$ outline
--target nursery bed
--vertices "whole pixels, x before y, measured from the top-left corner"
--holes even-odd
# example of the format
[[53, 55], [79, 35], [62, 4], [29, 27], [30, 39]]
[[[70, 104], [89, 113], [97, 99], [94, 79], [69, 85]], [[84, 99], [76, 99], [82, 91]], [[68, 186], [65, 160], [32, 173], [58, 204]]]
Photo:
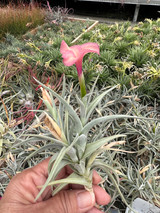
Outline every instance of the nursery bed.
[[[132, 25], [128, 22], [109, 25], [93, 21], [85, 20], [78, 21], [65, 19], [61, 22], [55, 20], [33, 30], [27, 33], [20, 39], [19, 39], [7, 33], [5, 41], [0, 43], [0, 91], [1, 97], [0, 104], [1, 132], [0, 138], [4, 140], [0, 150], [1, 154], [0, 163], [0, 194], [2, 196], [10, 179], [18, 172], [28, 167], [35, 165], [40, 161], [56, 152], [57, 148], [53, 149], [47, 148], [51, 141], [28, 140], [28, 136], [22, 136], [22, 131], [26, 134], [30, 133], [30, 127], [36, 119], [35, 114], [28, 110], [44, 109], [44, 105], [40, 105], [41, 91], [36, 89], [38, 86], [33, 77], [46, 84], [49, 76], [49, 84], [51, 88], [59, 94], [62, 94], [63, 74], [65, 74], [67, 84], [66, 97], [70, 96], [73, 108], [77, 107], [75, 95], [80, 93], [78, 83], [77, 73], [74, 66], [70, 67], [65, 67], [62, 62], [62, 58], [59, 50], [62, 40], [65, 40], [69, 46], [92, 42], [98, 43], [100, 47], [100, 55], [92, 54], [86, 55], [83, 61], [83, 69], [88, 93], [90, 92], [93, 84], [99, 76], [94, 94], [98, 95], [117, 84], [117, 88], [109, 93], [96, 108], [96, 110], [89, 119], [93, 119], [97, 116], [120, 114], [124, 114], [144, 117], [156, 119], [151, 121], [128, 119], [126, 121], [110, 122], [105, 128], [103, 125], [97, 126], [91, 130], [91, 133], [98, 131], [100, 126], [103, 134], [110, 136], [114, 134], [126, 134], [126, 144], [119, 147], [126, 150], [126, 154], [114, 151], [109, 151], [99, 156], [104, 159], [106, 164], [114, 166], [119, 178], [119, 186], [129, 205], [135, 198], [140, 197], [159, 205], [159, 200], [154, 200], [155, 193], [159, 197], [159, 175], [160, 170], [159, 166], [160, 142], [160, 124], [158, 119], [160, 118], [160, 85], [159, 81], [160, 75], [159, 67], [160, 45], [159, 41], [160, 35], [160, 19], [153, 21], [148, 19], [136, 25]], [[124, 210], [126, 208], [116, 190], [114, 185], [107, 175], [101, 170], [98, 171], [105, 180], [104, 186], [113, 199], [109, 206], [104, 207], [106, 212], [112, 207], [120, 208]], [[39, 126], [33, 130], [34, 133], [42, 134], [43, 130]], [[38, 112], [36, 115], [38, 118], [42, 112]], [[122, 202], [122, 206], [118, 205]], [[27, 159], [25, 163], [22, 162]]]

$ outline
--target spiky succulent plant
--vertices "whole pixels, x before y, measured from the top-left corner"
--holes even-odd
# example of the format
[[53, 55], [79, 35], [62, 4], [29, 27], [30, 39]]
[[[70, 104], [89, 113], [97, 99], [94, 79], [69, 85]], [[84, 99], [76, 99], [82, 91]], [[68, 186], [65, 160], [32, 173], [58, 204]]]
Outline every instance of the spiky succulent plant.
[[[111, 150], [121, 152], [130, 152], [114, 148], [114, 146], [121, 145], [125, 143], [124, 139], [125, 135], [124, 134], [110, 135], [101, 131], [101, 127], [107, 126], [107, 123], [117, 119], [122, 120], [125, 118], [139, 118], [134, 116], [115, 114], [105, 114], [97, 113], [96, 107], [100, 105], [105, 108], [106, 104], [105, 99], [106, 95], [118, 86], [115, 86], [106, 90], [97, 96], [95, 89], [97, 83], [95, 82], [90, 92], [86, 94], [84, 79], [80, 77], [83, 75], [82, 68], [82, 63], [83, 57], [86, 53], [91, 52], [99, 53], [98, 45], [94, 43], [86, 43], [85, 45], [69, 47], [66, 43], [62, 42], [61, 47], [61, 51], [63, 59], [67, 66], [71, 66], [75, 63], [77, 68], [81, 92], [81, 98], [76, 94], [75, 102], [73, 104], [73, 97], [71, 103], [71, 94], [65, 92], [67, 91], [64, 78], [62, 94], [58, 94], [50, 88], [36, 80], [41, 85], [43, 101], [46, 106], [46, 110], [43, 111], [44, 119], [39, 125], [43, 130], [43, 133], [38, 135], [31, 134], [33, 142], [34, 138], [52, 142], [49, 144], [27, 157], [26, 161], [32, 156], [43, 149], [50, 148], [56, 148], [57, 152], [52, 155], [48, 167], [48, 178], [46, 182], [43, 186], [38, 186], [41, 188], [39, 193], [36, 198], [36, 201], [44, 191], [47, 186], [52, 186], [52, 194], [53, 196], [66, 186], [68, 184], [79, 184], [84, 186], [88, 190], [92, 190], [92, 176], [93, 170], [98, 168], [104, 170], [116, 188], [123, 202], [128, 206], [128, 205], [118, 186], [119, 178], [113, 165], [106, 164], [100, 156], [104, 152]], [[58, 180], [56, 178], [60, 171], [67, 165], [74, 171], [66, 178]], [[94, 128], [99, 129], [95, 134]], [[56, 103], [58, 99], [58, 106]], [[77, 65], [77, 61], [80, 63]], [[78, 71], [80, 66], [80, 72]]]
[[[116, 170], [113, 165], [106, 164], [101, 157], [102, 153], [112, 150], [120, 152], [126, 151], [113, 147], [124, 144], [124, 134], [112, 135], [108, 135], [107, 133], [101, 132], [101, 126], [107, 126], [107, 124], [116, 119], [121, 121], [125, 118], [135, 118], [134, 116], [122, 115], [119, 114], [115, 115], [100, 115], [95, 109], [104, 102], [106, 97], [111, 91], [115, 90], [117, 86], [110, 88], [97, 96], [95, 87], [96, 81], [92, 89], [85, 97], [81, 98], [75, 93], [75, 102], [73, 102], [73, 97], [71, 98], [68, 91], [64, 80], [62, 94], [60, 95], [55, 92], [50, 88], [38, 82], [42, 87], [42, 91], [43, 101], [46, 105], [46, 109], [44, 112], [43, 110], [44, 118], [39, 127], [43, 129], [43, 134], [32, 134], [32, 139], [27, 139], [33, 141], [38, 138], [42, 141], [49, 141], [50, 143], [36, 151], [26, 158], [27, 161], [32, 156], [48, 148], [52, 150], [56, 149], [58, 151], [52, 155], [48, 167], [48, 178], [46, 182], [41, 188], [39, 193], [36, 198], [37, 200], [47, 186], [53, 187], [53, 196], [66, 186], [68, 184], [79, 184], [84, 186], [88, 190], [92, 190], [92, 176], [93, 170], [98, 168], [104, 171], [112, 182], [120, 195], [123, 202], [128, 206], [127, 202], [122, 194], [118, 185], [119, 179]], [[72, 169], [73, 173], [68, 176], [67, 178], [58, 180], [56, 178], [61, 169], [66, 166], [67, 165]], [[96, 134], [94, 131], [95, 126], [98, 130]], [[72, 102], [69, 101], [72, 99]]]
[[[77, 104], [78, 106], [74, 109], [70, 103], [70, 96], [66, 97], [65, 94], [65, 81], [63, 84], [63, 91], [61, 96], [56, 93], [52, 90], [39, 82], [43, 87], [43, 100], [47, 108], [45, 115], [44, 124], [43, 128], [47, 129], [52, 135], [50, 139], [53, 142], [55, 142], [55, 146], [59, 145], [59, 152], [51, 157], [49, 165], [49, 175], [47, 180], [45, 184], [42, 188], [37, 198], [42, 194], [47, 185], [52, 185], [60, 184], [53, 191], [53, 195], [60, 191], [66, 184], [72, 183], [84, 185], [87, 190], [92, 190], [92, 170], [98, 167], [110, 171], [110, 175], [114, 170], [114, 169], [108, 165], [106, 165], [98, 158], [99, 154], [107, 150], [110, 150], [114, 146], [118, 144], [124, 144], [124, 135], [117, 135], [105, 137], [101, 138], [101, 132], [97, 133], [96, 137], [90, 141], [91, 137], [91, 130], [94, 126], [99, 125], [103, 123], [107, 124], [107, 121], [109, 121], [120, 118], [131, 117], [124, 115], [112, 115], [102, 116], [91, 120], [91, 116], [95, 111], [96, 106], [100, 103], [103, 98], [112, 90], [116, 88], [116, 86], [105, 91], [99, 96], [95, 98], [93, 97], [94, 87], [90, 93], [81, 99], [76, 95]], [[58, 174], [62, 168], [67, 165], [69, 165], [73, 171], [71, 175], [64, 179], [59, 180], [55, 180]], [[55, 104], [54, 97], [59, 100], [59, 105], [58, 108]], [[40, 135], [35, 137], [41, 137], [47, 139], [47, 136], [43, 135]], [[113, 141], [118, 138], [122, 139], [119, 141]]]

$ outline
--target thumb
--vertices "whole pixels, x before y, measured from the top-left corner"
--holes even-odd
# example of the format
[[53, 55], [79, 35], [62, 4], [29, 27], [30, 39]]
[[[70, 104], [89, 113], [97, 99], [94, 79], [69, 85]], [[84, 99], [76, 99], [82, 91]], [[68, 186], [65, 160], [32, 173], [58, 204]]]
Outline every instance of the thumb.
[[59, 192], [58, 194], [48, 200], [39, 203], [40, 207], [39, 205], [40, 210], [36, 212], [44, 213], [42, 212], [49, 213], [83, 213], [93, 208], [93, 207], [95, 203], [95, 196], [93, 192], [91, 192], [83, 190], [73, 190], [69, 191], [69, 190], [64, 191], [66, 190]]

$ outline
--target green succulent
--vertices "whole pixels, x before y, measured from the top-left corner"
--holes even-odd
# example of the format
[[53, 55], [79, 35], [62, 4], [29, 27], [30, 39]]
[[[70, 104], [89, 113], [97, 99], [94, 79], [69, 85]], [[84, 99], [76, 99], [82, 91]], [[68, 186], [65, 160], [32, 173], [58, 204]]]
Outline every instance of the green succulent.
[[142, 65], [147, 63], [149, 59], [149, 56], [146, 51], [146, 48], [140, 47], [132, 47], [129, 52], [130, 54], [129, 58], [137, 67], [141, 67]]

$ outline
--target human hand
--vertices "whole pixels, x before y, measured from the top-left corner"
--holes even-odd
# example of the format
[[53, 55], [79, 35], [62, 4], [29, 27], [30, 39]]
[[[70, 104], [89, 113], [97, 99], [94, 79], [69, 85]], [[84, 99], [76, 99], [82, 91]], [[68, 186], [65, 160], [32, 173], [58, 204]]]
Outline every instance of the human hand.
[[[44, 185], [48, 176], [48, 169], [49, 158], [31, 168], [25, 170], [21, 173], [12, 178], [0, 202], [0, 212], [7, 213], [103, 213], [95, 207], [95, 203], [102, 205], [107, 205], [110, 201], [110, 197], [98, 184], [100, 183], [101, 179], [97, 172], [93, 171], [93, 192], [89, 192], [85, 190], [82, 186], [78, 185], [74, 185], [70, 184], [64, 189], [52, 197], [51, 192], [51, 187], [48, 186], [37, 201], [34, 201], [40, 189], [37, 188], [37, 186]], [[56, 179], [61, 179], [67, 177], [73, 171], [68, 167], [63, 168]]]

